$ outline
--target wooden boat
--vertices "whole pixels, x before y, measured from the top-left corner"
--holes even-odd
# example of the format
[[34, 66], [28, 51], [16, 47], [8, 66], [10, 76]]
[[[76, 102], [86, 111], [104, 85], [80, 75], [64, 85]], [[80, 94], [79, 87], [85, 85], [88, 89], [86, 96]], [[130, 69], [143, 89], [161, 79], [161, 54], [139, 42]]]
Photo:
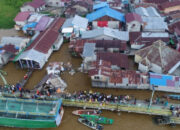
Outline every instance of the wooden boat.
[[96, 123], [92, 121], [86, 120], [88, 119], [80, 118], [79, 117], [78, 121], [83, 124], [92, 129], [97, 130], [102, 130], [103, 128], [103, 126]]
[[154, 122], [159, 125], [165, 125], [170, 124], [170, 118], [166, 116], [157, 116], [153, 117]]
[[94, 115], [89, 115], [81, 114], [80, 117], [81, 117], [94, 122], [100, 124], [111, 124], [115, 121], [112, 119], [100, 116]]
[[167, 95], [167, 97], [169, 97], [171, 99], [180, 100], [180, 95], [176, 95], [172, 94], [173, 95]]
[[83, 114], [92, 115], [99, 115], [101, 113], [97, 110], [90, 109], [86, 109], [84, 110], [76, 110], [72, 112], [74, 115], [79, 115]]

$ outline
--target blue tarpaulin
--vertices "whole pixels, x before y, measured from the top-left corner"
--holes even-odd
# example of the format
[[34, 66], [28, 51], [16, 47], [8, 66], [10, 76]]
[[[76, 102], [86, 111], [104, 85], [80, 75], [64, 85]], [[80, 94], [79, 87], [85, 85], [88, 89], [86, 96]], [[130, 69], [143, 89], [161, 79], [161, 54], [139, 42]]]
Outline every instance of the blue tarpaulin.
[[125, 19], [124, 14], [117, 11], [108, 7], [103, 7], [105, 8], [98, 9], [98, 10], [87, 15], [86, 18], [87, 18], [89, 22], [91, 22], [95, 20], [104, 16], [108, 16], [117, 20], [122, 21], [120, 22], [125, 22]]
[[22, 30], [25, 31], [29, 28], [35, 28], [37, 24], [37, 22], [31, 22], [33, 23], [29, 23], [24, 26]]

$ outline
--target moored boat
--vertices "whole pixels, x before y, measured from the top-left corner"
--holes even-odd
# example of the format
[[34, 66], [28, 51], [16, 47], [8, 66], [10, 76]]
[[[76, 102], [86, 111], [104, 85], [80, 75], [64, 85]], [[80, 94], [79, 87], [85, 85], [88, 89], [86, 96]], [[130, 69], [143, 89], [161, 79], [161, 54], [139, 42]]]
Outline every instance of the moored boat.
[[113, 124], [114, 120], [109, 118], [104, 117], [95, 115], [89, 115], [81, 114], [80, 117], [81, 117], [94, 122], [100, 124]]
[[86, 125], [86, 126], [92, 128], [90, 129], [98, 130], [102, 130], [103, 128], [103, 126], [96, 123], [92, 121], [86, 120], [88, 119], [80, 118], [79, 117], [78, 121], [83, 124]]
[[180, 100], [180, 95], [177, 95], [173, 94], [171, 95], [167, 95], [167, 97], [169, 97], [171, 99]]
[[170, 124], [170, 118], [165, 116], [155, 116], [153, 119], [155, 123], [159, 125], [163, 125]]
[[12, 127], [23, 128], [47, 128], [56, 127], [60, 125], [63, 115], [64, 111], [62, 107], [62, 100], [49, 101], [30, 99], [12, 98], [8, 98], [0, 97], [0, 126]]
[[74, 115], [79, 115], [83, 114], [92, 115], [99, 115], [100, 113], [100, 111], [91, 109], [86, 109], [84, 110], [76, 110], [72, 112]]

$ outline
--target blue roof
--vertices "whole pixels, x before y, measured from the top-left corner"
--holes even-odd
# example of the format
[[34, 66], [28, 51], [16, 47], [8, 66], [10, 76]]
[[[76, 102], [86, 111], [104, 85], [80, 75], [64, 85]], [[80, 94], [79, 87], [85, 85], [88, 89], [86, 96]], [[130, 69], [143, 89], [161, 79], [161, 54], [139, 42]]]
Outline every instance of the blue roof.
[[105, 7], [109, 7], [109, 4], [106, 2], [103, 2], [93, 5], [93, 10], [95, 10]]
[[167, 84], [167, 80], [173, 80], [173, 76], [167, 75], [158, 74], [154, 73], [150, 73], [150, 83], [151, 85], [160, 86], [169, 86]]
[[125, 22], [125, 19], [124, 14], [117, 11], [108, 7], [103, 7], [105, 8], [102, 8], [98, 10], [87, 15], [86, 17], [89, 21], [90, 22], [91, 22], [97, 19], [107, 15], [108, 16], [112, 18], [116, 19], [120, 21]]

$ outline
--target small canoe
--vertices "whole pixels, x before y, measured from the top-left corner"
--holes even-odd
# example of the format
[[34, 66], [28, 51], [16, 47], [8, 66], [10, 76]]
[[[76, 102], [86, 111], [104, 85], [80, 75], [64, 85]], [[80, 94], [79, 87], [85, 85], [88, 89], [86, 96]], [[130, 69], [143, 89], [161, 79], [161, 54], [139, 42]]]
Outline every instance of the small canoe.
[[104, 117], [95, 115], [91, 115], [81, 114], [80, 117], [81, 117], [94, 122], [100, 124], [113, 124], [114, 120], [109, 118]]
[[72, 112], [74, 115], [79, 115], [83, 114], [90, 115], [99, 115], [101, 113], [97, 110], [87, 109], [83, 110], [76, 110]]
[[86, 120], [88, 119], [80, 118], [79, 117], [78, 121], [88, 127], [95, 130], [102, 130], [103, 128], [103, 126], [96, 123], [92, 121]]

